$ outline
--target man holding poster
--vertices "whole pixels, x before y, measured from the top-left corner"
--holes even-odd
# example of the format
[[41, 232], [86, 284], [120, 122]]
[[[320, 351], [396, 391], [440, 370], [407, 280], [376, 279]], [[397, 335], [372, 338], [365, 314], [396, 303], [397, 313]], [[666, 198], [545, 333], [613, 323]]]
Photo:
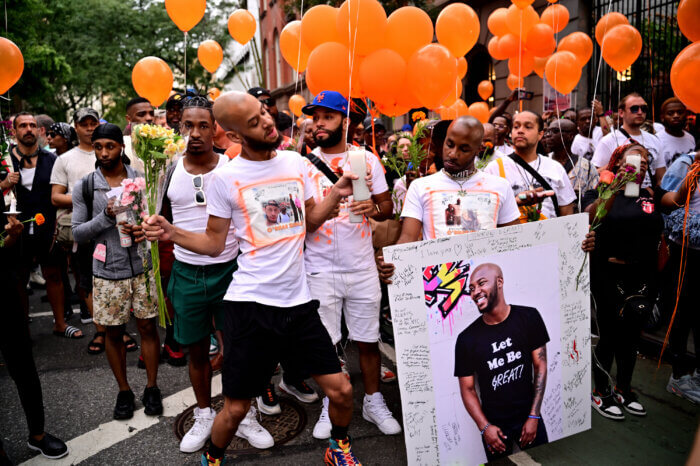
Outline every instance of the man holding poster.
[[[480, 431], [488, 460], [511, 455], [514, 440], [522, 450], [548, 442], [548, 436], [540, 413], [545, 392], [547, 376], [546, 344], [550, 339], [541, 315], [535, 308], [506, 304], [503, 288], [504, 279], [501, 267], [492, 263], [484, 263], [475, 268], [470, 278], [469, 292], [481, 315], [458, 336], [455, 348], [455, 376], [459, 378], [460, 391], [464, 405]], [[480, 402], [475, 385], [475, 375], [479, 382]]]

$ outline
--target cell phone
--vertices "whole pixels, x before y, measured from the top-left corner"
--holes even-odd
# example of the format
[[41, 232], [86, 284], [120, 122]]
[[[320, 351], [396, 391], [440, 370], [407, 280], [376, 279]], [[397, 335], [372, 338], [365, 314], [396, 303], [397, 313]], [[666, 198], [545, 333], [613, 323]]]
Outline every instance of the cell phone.
[[518, 93], [519, 91], [518, 98], [520, 100], [532, 100], [535, 94], [531, 91], [527, 91], [519, 88]]

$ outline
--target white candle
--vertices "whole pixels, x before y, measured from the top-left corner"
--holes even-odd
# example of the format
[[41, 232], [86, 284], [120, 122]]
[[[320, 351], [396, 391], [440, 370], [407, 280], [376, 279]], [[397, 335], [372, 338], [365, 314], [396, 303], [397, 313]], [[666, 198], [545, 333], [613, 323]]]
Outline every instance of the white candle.
[[16, 209], [17, 202], [15, 198], [14, 199], [14, 195], [11, 200], [10, 212], [14, 212], [18, 211]]
[[[633, 181], [626, 184], [624, 193], [625, 197], [639, 197], [640, 191], [640, 184], [634, 181]], [[629, 165], [634, 166], [638, 173], [641, 165], [641, 155], [635, 154], [631, 154], [626, 157], [626, 164]]]
[[[349, 150], [348, 160], [351, 170], [354, 174], [358, 176], [358, 180], [353, 180], [353, 201], [359, 201], [368, 200], [371, 196], [365, 179], [367, 170], [366, 165], [366, 156], [364, 150]], [[350, 212], [349, 217], [350, 223], [360, 223], [364, 220], [362, 215], [356, 215]]]
[[116, 217], [117, 227], [119, 234], [121, 247], [126, 248], [131, 247], [132, 243], [131, 235], [122, 232], [122, 227], [118, 224], [121, 222], [128, 222], [129, 220], [128, 211], [123, 211], [118, 213], [117, 213]]

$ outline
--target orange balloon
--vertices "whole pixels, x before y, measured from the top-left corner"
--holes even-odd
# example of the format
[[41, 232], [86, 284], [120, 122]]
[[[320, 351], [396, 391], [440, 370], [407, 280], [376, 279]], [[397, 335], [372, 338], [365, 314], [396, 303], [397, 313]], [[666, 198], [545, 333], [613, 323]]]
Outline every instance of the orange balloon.
[[488, 122], [490, 115], [490, 110], [488, 104], [485, 102], [476, 102], [469, 106], [469, 114], [478, 120], [483, 124]]
[[511, 90], [515, 90], [516, 88], [520, 88], [524, 87], [524, 79], [522, 78], [518, 78], [518, 76], [513, 74], [510, 74], [507, 79], [506, 84], [507, 82], [507, 87]]
[[520, 56], [516, 55], [517, 56], [509, 58], [508, 66], [510, 73], [517, 76], [525, 77], [532, 73], [534, 66], [534, 57], [529, 53], [524, 51]]
[[215, 72], [221, 64], [223, 60], [223, 50], [217, 41], [211, 40], [206, 40], [199, 45], [198, 52], [198, 59], [204, 68], [211, 73]]
[[457, 59], [457, 63], [458, 75], [459, 79], [463, 79], [465, 77], [468, 70], [468, 64], [465, 57], [461, 57]]
[[532, 6], [528, 6], [522, 9], [512, 4], [508, 9], [506, 15], [506, 23], [510, 32], [519, 37], [526, 37], [529, 30], [537, 24], [540, 20], [539, 16]]
[[303, 96], [297, 94], [293, 94], [289, 99], [288, 104], [289, 108], [294, 115], [298, 117], [302, 115], [302, 108], [306, 105], [306, 101]]
[[284, 27], [280, 34], [279, 39], [280, 50], [282, 55], [289, 65], [298, 72], [302, 72], [306, 70], [310, 51], [304, 42], [300, 42], [301, 21], [297, 20], [289, 23]]
[[221, 95], [221, 90], [217, 88], [210, 88], [207, 93], [211, 100], [214, 101]]
[[309, 57], [306, 75], [309, 88], [314, 95], [326, 90], [331, 90], [339, 92], [346, 97], [349, 94], [350, 86], [349, 78], [350, 72], [348, 61], [349, 57], [349, 51], [346, 45], [335, 42], [327, 42], [316, 47], [311, 53]]
[[190, 30], [200, 22], [204, 16], [206, 8], [206, 0], [165, 0], [166, 11], [171, 19], [181, 31], [186, 32]]
[[349, 45], [349, 50], [358, 55], [367, 55], [382, 46], [387, 22], [387, 17], [383, 7], [377, 0], [345, 0], [339, 9], [336, 21], [336, 27], [342, 42]]
[[582, 32], [573, 32], [560, 40], [558, 48], [559, 51], [569, 51], [575, 54], [581, 67], [585, 66], [591, 57], [593, 50], [593, 44], [591, 38], [586, 34]]
[[437, 108], [449, 93], [457, 78], [457, 65], [456, 61], [447, 48], [438, 44], [430, 44], [423, 47], [412, 56], [408, 63], [407, 78], [407, 85], [412, 88], [421, 105], [430, 108]]
[[231, 36], [238, 42], [243, 45], [247, 44], [253, 37], [256, 31], [256, 22], [254, 17], [250, 11], [243, 9], [238, 9], [231, 14], [228, 20], [228, 29]]
[[388, 17], [385, 35], [386, 47], [394, 50], [400, 54], [406, 62], [410, 59], [411, 55], [424, 46], [432, 42], [433, 36], [433, 25], [431, 20], [427, 13], [417, 7], [411, 6], [405, 6], [396, 10]]
[[458, 100], [462, 95], [463, 87], [462, 83], [459, 78], [455, 83], [447, 97], [443, 101], [441, 105], [444, 107], [448, 107]]
[[526, 35], [525, 44], [526, 48], [535, 56], [549, 56], [556, 50], [556, 43], [552, 27], [545, 23], [537, 23]]
[[366, 57], [357, 56], [353, 57], [352, 72], [350, 93], [350, 97], [355, 98], [363, 98], [367, 97], [366, 91], [365, 91], [359, 78], [359, 73], [365, 58]]
[[498, 60], [504, 60], [509, 57], [501, 53], [499, 44], [500, 40], [499, 37], [493, 37], [488, 41], [487, 48], [489, 53], [493, 59]]
[[580, 79], [582, 70], [578, 63], [576, 56], [572, 53], [567, 51], [555, 52], [550, 58], [545, 65], [545, 77], [550, 85], [561, 94], [569, 94], [577, 85]]
[[603, 16], [598, 22], [595, 29], [595, 34], [596, 40], [599, 45], [602, 45], [603, 40], [606, 33], [616, 26], [619, 25], [629, 24], [627, 17], [620, 13], [616, 12], [612, 12]]
[[519, 8], [523, 9], [533, 4], [535, 0], [512, 0], [512, 3], [515, 5]]
[[452, 3], [443, 9], [439, 15], [436, 22], [436, 35], [439, 43], [448, 48], [454, 57], [460, 57], [465, 55], [476, 43], [479, 37], [480, 31], [480, 25], [479, 18], [474, 10], [468, 5], [461, 3]]
[[605, 34], [601, 47], [604, 60], [614, 69], [620, 73], [630, 67], [637, 59], [642, 49], [642, 39], [640, 33], [632, 26], [627, 24], [625, 25], [618, 25], [614, 27]]
[[507, 58], [510, 58], [518, 55], [522, 48], [519, 37], [511, 33], [509, 33], [499, 38], [498, 42], [498, 46], [499, 54]]
[[673, 63], [670, 72], [671, 85], [675, 95], [693, 112], [700, 112], [700, 86], [695, 82], [700, 74], [700, 42], [696, 42], [689, 45], [680, 52]]
[[0, 68], [0, 94], [6, 93], [20, 78], [23, 72], [24, 66], [24, 61], [22, 53], [15, 43], [8, 39], [0, 36], [0, 62], [2, 65]]
[[395, 104], [401, 87], [396, 83], [403, 83], [405, 79], [406, 69], [406, 63], [400, 54], [392, 49], [385, 49], [376, 50], [367, 56], [363, 61], [359, 71], [359, 81], [362, 89], [371, 100], [385, 104]]
[[498, 8], [489, 15], [487, 22], [487, 25], [490, 32], [495, 36], [502, 36], [508, 33], [509, 31], [506, 21], [507, 8]]
[[461, 116], [465, 116], [469, 114], [469, 108], [465, 102], [461, 99], [457, 99], [452, 105], [448, 107], [443, 107], [445, 106], [439, 108], [439, 113], [442, 120], [453, 120]]
[[493, 85], [490, 81], [486, 80], [479, 82], [478, 89], [478, 93], [483, 100], [487, 100], [493, 93]]
[[535, 57], [534, 62], [534, 71], [540, 78], [544, 78], [544, 72], [546, 63], [550, 56], [546, 56], [548, 57]]
[[555, 33], [561, 32], [567, 25], [570, 17], [568, 9], [564, 6], [560, 4], [552, 4], [544, 10], [541, 17], [541, 21], [551, 26]]
[[677, 15], [677, 19], [678, 25], [682, 33], [692, 42], [700, 41], [700, 0], [681, 0], [678, 6]]
[[408, 80], [405, 80], [402, 86], [402, 90], [399, 94], [399, 96], [397, 100], [397, 104], [403, 107], [410, 108], [408, 109], [419, 107], [421, 106], [420, 102], [413, 91], [408, 84]]
[[376, 107], [381, 114], [391, 117], [395, 117], [406, 114], [410, 109], [411, 107], [402, 106], [397, 104], [386, 105], [381, 103], [377, 102]]
[[160, 106], [168, 97], [172, 89], [173, 83], [173, 74], [166, 62], [157, 57], [150, 56], [140, 59], [134, 66], [132, 73], [132, 80], [133, 86], [138, 95], [149, 100], [154, 107]]
[[301, 36], [306, 46], [311, 50], [322, 43], [327, 42], [343, 42], [336, 27], [338, 9], [328, 5], [318, 5], [309, 9], [303, 16], [301, 20]]

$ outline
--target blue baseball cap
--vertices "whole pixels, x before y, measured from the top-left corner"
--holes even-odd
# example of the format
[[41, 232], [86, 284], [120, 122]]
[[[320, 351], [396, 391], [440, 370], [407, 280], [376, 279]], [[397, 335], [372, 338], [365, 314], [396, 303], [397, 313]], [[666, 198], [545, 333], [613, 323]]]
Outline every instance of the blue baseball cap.
[[313, 102], [303, 107], [302, 112], [307, 115], [312, 115], [315, 109], [319, 107], [337, 111], [343, 114], [347, 114], [348, 108], [348, 101], [343, 95], [335, 91], [323, 91], [314, 97]]

